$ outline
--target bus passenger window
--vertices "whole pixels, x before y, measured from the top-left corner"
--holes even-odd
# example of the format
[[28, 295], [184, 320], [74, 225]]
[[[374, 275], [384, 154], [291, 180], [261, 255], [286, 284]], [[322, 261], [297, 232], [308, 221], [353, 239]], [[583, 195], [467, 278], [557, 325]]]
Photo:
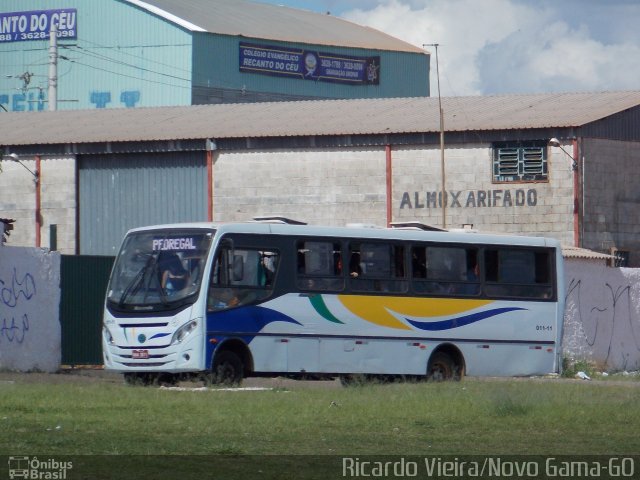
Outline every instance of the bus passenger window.
[[260, 277], [259, 284], [262, 286], [269, 288], [273, 286], [275, 275], [277, 263], [277, 254], [273, 252], [263, 251], [261, 254], [259, 269], [259, 273]]
[[451, 246], [430, 246], [426, 247], [412, 247], [412, 266], [413, 290], [422, 293], [430, 293], [435, 295], [468, 296], [474, 296], [479, 295], [481, 286], [480, 267], [478, 260], [478, 250], [474, 248], [466, 248]]
[[412, 247], [412, 277], [418, 279], [426, 279], [427, 272], [426, 265], [426, 249], [423, 247]]
[[212, 269], [209, 287], [207, 306], [209, 311], [224, 309], [248, 304], [263, 300], [270, 296], [275, 282], [279, 260], [279, 254], [271, 250], [222, 248], [217, 255]]
[[349, 269], [349, 273], [350, 277], [355, 278], [359, 277], [362, 273], [362, 269], [360, 263], [360, 251], [352, 251], [350, 254]]
[[538, 251], [523, 249], [506, 249], [491, 249], [485, 251], [486, 278], [487, 282], [486, 291], [488, 295], [495, 296], [525, 298], [538, 298], [551, 299], [553, 292], [553, 287], [551, 281], [551, 258], [548, 251]]
[[535, 283], [540, 284], [551, 284], [551, 266], [550, 257], [548, 252], [535, 252]]
[[405, 250], [403, 246], [383, 243], [354, 243], [350, 245], [349, 254], [350, 258], [349, 266], [350, 284], [352, 290], [357, 291], [390, 292], [394, 293], [406, 291], [408, 283], [405, 278], [404, 254]]
[[362, 244], [360, 254], [360, 267], [361, 265], [363, 275], [368, 276], [386, 277], [390, 276], [391, 262], [389, 246], [384, 244]]
[[477, 249], [465, 249], [466, 265], [466, 270], [462, 282], [454, 285], [452, 293], [457, 295], [472, 296], [480, 295], [481, 283], [481, 271]]
[[306, 290], [333, 291], [339, 291], [343, 289], [344, 283], [342, 275], [342, 256], [340, 244], [326, 241], [299, 241], [297, 244], [297, 275], [296, 280], [298, 288]]

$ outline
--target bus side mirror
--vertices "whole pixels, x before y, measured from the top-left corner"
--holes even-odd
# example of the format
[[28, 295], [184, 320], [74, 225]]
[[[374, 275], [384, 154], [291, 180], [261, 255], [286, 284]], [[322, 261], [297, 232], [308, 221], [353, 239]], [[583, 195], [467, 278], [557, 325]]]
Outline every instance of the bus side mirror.
[[240, 255], [233, 255], [232, 276], [232, 280], [235, 282], [243, 280], [244, 276], [244, 266], [243, 257]]

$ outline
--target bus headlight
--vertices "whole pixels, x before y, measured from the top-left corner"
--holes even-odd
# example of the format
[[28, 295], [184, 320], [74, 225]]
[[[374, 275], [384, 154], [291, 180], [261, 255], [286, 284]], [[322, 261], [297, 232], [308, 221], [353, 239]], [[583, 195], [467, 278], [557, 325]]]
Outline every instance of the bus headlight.
[[191, 332], [195, 330], [198, 325], [198, 320], [191, 320], [176, 331], [172, 338], [171, 344], [177, 344], [182, 342]]
[[110, 345], [114, 345], [115, 343], [112, 335], [110, 331], [106, 326], [107, 325], [103, 325], [103, 333], [106, 343]]

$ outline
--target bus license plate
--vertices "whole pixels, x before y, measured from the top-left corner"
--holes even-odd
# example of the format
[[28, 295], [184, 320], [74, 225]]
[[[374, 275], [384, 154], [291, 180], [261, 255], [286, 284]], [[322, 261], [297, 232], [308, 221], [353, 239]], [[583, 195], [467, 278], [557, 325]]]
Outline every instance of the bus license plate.
[[132, 353], [132, 359], [147, 359], [149, 358], [149, 354], [148, 350], [133, 350]]

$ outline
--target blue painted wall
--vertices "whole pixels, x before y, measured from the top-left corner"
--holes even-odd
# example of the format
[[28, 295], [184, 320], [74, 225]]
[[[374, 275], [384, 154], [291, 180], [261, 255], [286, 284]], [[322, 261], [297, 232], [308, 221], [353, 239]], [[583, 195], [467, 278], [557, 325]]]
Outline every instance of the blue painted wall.
[[[162, 19], [130, 5], [116, 0], [2, 0], [0, 13], [41, 11], [59, 9], [77, 9], [77, 39], [59, 38], [58, 89], [58, 110], [72, 109], [144, 107], [168, 105], [189, 105], [191, 101], [191, 34]], [[0, 41], [1, 74], [0, 79], [0, 104], [9, 111], [47, 110], [49, 40]], [[28, 72], [29, 82], [24, 81]]]
[[[299, 44], [204, 33], [192, 33], [153, 14], [120, 0], [1, 0], [0, 9], [0, 110], [15, 111], [31, 111], [48, 110], [49, 40], [45, 38], [7, 41], [9, 34], [21, 33], [10, 27], [6, 14], [13, 12], [49, 12], [60, 9], [75, 9], [75, 36], [59, 38], [58, 87], [58, 109], [131, 108], [208, 103], [296, 98], [367, 98], [429, 95], [429, 56], [425, 54], [383, 51]], [[239, 67], [239, 42], [246, 42], [358, 57], [380, 56], [379, 84], [351, 85], [242, 72]], [[249, 92], [254, 95], [243, 100], [244, 92]]]
[[[314, 45], [230, 36], [195, 33], [194, 38], [194, 74], [193, 79], [194, 87], [227, 89], [236, 91], [243, 90], [249, 92], [271, 92], [277, 94], [313, 98], [368, 98], [429, 96], [428, 76], [429, 72], [429, 56], [424, 54]], [[272, 76], [261, 73], [240, 72], [239, 52], [241, 43], [325, 53], [339, 57], [343, 55], [360, 58], [380, 56], [379, 84], [350, 84], [303, 80], [299, 77]]]

